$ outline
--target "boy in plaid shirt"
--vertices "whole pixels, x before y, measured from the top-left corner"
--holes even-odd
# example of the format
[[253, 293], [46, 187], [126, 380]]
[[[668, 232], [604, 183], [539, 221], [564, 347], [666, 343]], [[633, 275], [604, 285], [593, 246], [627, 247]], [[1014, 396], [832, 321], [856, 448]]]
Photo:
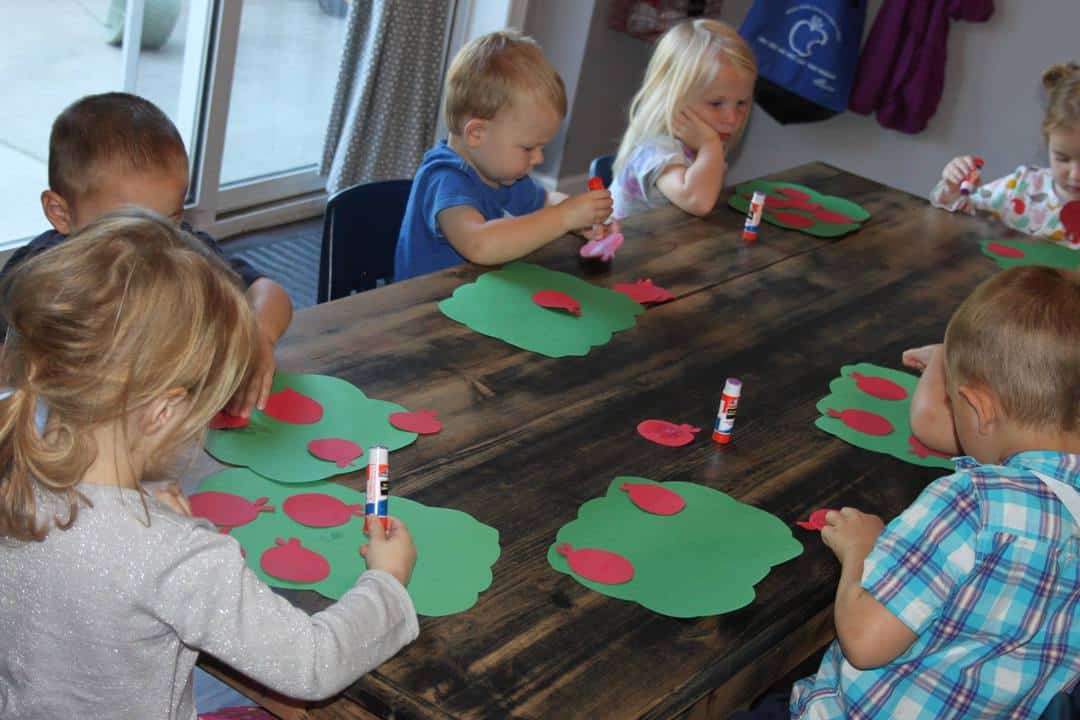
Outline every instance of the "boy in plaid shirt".
[[817, 675], [796, 683], [790, 701], [791, 718], [963, 718], [1038, 717], [1055, 693], [1075, 686], [1080, 674], [1080, 516], [1080, 389], [1080, 275], [1046, 267], [1019, 267], [1001, 273], [980, 285], [955, 313], [946, 332], [944, 350], [945, 383], [959, 445], [967, 455], [956, 459], [957, 472], [933, 482], [909, 508], [884, 528], [880, 518], [848, 508], [829, 513], [822, 537], [843, 566], [835, 601], [836, 640], [827, 651]]

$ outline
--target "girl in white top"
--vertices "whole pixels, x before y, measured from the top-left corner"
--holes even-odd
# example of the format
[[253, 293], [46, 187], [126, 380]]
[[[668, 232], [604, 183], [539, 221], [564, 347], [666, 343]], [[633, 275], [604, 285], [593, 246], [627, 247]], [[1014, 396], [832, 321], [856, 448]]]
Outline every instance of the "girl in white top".
[[940, 180], [931, 192], [930, 200], [935, 207], [972, 214], [978, 211], [987, 212], [1011, 228], [1031, 235], [1045, 238], [1074, 249], [1080, 249], [1080, 234], [1070, 236], [1060, 217], [1061, 208], [1069, 202], [1080, 201], [1080, 65], [1072, 62], [1050, 66], [1043, 74], [1042, 83], [1047, 95], [1047, 110], [1042, 126], [1043, 135], [1048, 147], [1049, 167], [1043, 168], [1022, 165], [1012, 173], [981, 186], [967, 195], [961, 194], [961, 183], [976, 166], [975, 157], [968, 155], [956, 157], [945, 166]]
[[733, 27], [715, 20], [697, 19], [676, 25], [659, 40], [647, 69], [643, 83], [631, 104], [629, 122], [613, 166], [612, 192], [616, 219], [671, 203], [696, 216], [709, 215], [716, 203], [726, 175], [726, 153], [741, 136], [750, 111], [758, 69], [752, 50]]
[[[192, 696], [192, 672], [199, 650], [210, 654], [271, 689], [301, 699], [320, 699], [334, 694], [388, 658], [418, 635], [417, 615], [405, 589], [415, 561], [415, 548], [405, 527], [395, 520], [385, 534], [376, 523], [365, 551], [369, 569], [335, 605], [311, 617], [271, 591], [245, 565], [237, 541], [198, 520], [147, 494], [142, 487], [200, 436], [213, 414], [227, 403], [246, 375], [256, 335], [253, 313], [230, 270], [166, 220], [143, 213], [128, 213], [100, 218], [61, 245], [26, 262], [0, 287], [0, 305], [10, 330], [3, 351], [3, 383], [13, 391], [0, 401], [0, 666], [0, 718], [197, 718]], [[43, 431], [35, 428], [35, 410], [42, 403], [50, 410]]]

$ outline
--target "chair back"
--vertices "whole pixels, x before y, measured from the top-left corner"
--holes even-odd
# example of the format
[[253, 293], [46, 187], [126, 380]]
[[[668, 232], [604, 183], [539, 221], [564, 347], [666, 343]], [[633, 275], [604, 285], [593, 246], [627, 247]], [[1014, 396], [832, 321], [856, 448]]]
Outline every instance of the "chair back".
[[357, 185], [337, 192], [328, 199], [324, 220], [319, 272], [318, 302], [325, 302], [375, 288], [380, 280], [390, 282], [393, 276], [396, 245], [412, 185], [412, 180], [392, 180]]
[[589, 168], [589, 177], [600, 177], [603, 181], [605, 187], [610, 187], [612, 180], [612, 171], [614, 155], [602, 155], [594, 158], [591, 162]]

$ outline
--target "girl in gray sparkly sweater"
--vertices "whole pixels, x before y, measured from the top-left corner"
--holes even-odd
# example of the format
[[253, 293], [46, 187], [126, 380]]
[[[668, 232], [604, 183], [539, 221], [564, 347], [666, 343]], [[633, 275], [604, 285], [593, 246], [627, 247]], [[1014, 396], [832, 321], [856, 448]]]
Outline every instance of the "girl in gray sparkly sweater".
[[[331, 696], [393, 655], [418, 635], [417, 615], [405, 589], [415, 561], [415, 548], [405, 526], [395, 520], [386, 533], [375, 523], [365, 552], [369, 571], [332, 607], [311, 617], [272, 592], [245, 566], [237, 541], [147, 494], [141, 484], [157, 475], [200, 435], [214, 413], [225, 405], [243, 380], [256, 336], [252, 311], [228, 270], [165, 220], [139, 212], [103, 217], [60, 246], [27, 261], [0, 286], [0, 307], [10, 328], [2, 363], [2, 384], [10, 389], [0, 408], [0, 718], [196, 718], [191, 675], [199, 651], [209, 653], [271, 689], [304, 700]], [[48, 420], [40, 430], [34, 417], [48, 407]]]

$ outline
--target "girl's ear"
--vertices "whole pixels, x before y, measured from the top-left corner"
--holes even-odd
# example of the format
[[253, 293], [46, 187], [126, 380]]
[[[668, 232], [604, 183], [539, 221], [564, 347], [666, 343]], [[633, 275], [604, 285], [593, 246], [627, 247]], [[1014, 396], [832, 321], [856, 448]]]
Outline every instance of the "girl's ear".
[[161, 432], [175, 423], [188, 399], [188, 394], [185, 389], [177, 387], [168, 390], [156, 398], [147, 405], [141, 421], [141, 428], [144, 435], [151, 436]]
[[63, 197], [51, 189], [45, 189], [41, 195], [41, 202], [44, 214], [56, 231], [64, 235], [71, 234], [73, 227], [71, 208]]
[[486, 138], [489, 128], [489, 120], [474, 117], [468, 119], [464, 125], [462, 134], [466, 142], [469, 147], [475, 147], [481, 144]]

